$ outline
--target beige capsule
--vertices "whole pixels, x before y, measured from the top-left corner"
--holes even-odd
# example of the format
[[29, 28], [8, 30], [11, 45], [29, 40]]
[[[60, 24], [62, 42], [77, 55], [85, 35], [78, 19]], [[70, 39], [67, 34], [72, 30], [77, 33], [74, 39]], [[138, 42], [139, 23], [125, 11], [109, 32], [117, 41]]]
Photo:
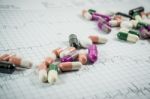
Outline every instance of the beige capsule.
[[107, 39], [105, 37], [98, 35], [90, 35], [89, 37], [92, 41], [94, 43], [101, 44], [102, 42], [102, 44], [107, 42]]
[[66, 71], [79, 70], [81, 68], [82, 64], [81, 62], [62, 62], [64, 63], [60, 63], [59, 66], [60, 70], [62, 71]]
[[46, 82], [48, 78], [47, 70], [47, 66], [45, 62], [43, 62], [38, 65], [38, 70], [39, 80], [42, 82]]

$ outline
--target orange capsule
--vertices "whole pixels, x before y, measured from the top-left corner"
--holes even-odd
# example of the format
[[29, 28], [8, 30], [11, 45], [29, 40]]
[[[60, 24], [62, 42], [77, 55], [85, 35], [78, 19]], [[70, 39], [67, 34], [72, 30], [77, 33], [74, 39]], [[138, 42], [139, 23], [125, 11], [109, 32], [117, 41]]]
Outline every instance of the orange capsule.
[[24, 59], [19, 56], [12, 56], [9, 58], [9, 62], [10, 62], [18, 66], [24, 67], [27, 68], [31, 68], [32, 64], [32, 62], [28, 60]]
[[61, 58], [68, 55], [69, 53], [76, 50], [76, 48], [74, 47], [68, 47], [64, 49], [60, 54], [60, 58]]
[[87, 62], [87, 52], [88, 54], [87, 50], [80, 50], [79, 52], [78, 59], [82, 64], [86, 64]]
[[102, 44], [107, 42], [107, 39], [105, 37], [98, 35], [90, 35], [89, 38], [93, 41], [91, 42], [101, 44], [102, 42]]
[[62, 62], [64, 63], [60, 63], [59, 66], [60, 70], [62, 71], [66, 71], [79, 70], [81, 68], [82, 64], [81, 62]]
[[48, 77], [47, 72], [47, 66], [45, 62], [42, 62], [42, 63], [38, 65], [38, 69], [39, 79], [41, 82], [46, 82]]

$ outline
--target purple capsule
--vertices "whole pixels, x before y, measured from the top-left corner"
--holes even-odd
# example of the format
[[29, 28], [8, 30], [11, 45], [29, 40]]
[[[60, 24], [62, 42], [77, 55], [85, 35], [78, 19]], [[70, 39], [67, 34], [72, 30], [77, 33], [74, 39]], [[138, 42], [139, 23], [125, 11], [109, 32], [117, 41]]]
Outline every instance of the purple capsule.
[[107, 33], [110, 33], [111, 31], [111, 27], [107, 24], [103, 23], [102, 25], [101, 22], [98, 22], [98, 25], [99, 29]]
[[98, 13], [94, 12], [96, 13], [92, 13], [94, 14], [92, 15], [99, 16], [105, 19], [106, 22], [107, 20], [107, 22], [111, 20], [110, 16], [105, 15]]
[[91, 20], [94, 21], [98, 21], [100, 17], [101, 16], [97, 16], [93, 14]]
[[78, 51], [71, 51], [73, 52], [69, 53], [69, 55], [65, 56], [59, 60], [61, 60], [61, 62], [70, 62], [74, 61], [77, 57], [79, 53]]
[[93, 63], [97, 60], [98, 56], [97, 46], [93, 44], [89, 46], [88, 49], [88, 58], [91, 63]]

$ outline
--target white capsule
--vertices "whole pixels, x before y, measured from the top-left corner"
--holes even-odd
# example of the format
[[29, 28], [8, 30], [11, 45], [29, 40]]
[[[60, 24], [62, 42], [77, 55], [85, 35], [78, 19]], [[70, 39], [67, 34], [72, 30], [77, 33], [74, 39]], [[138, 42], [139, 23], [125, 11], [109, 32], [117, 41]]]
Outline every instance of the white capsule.
[[83, 10], [82, 13], [82, 15], [85, 19], [90, 20], [92, 19], [92, 15], [86, 10]]
[[60, 54], [60, 58], [61, 58], [68, 55], [69, 53], [76, 50], [76, 48], [74, 47], [67, 47], [69, 48], [65, 48]]
[[108, 40], [104, 37], [100, 35], [90, 35], [89, 37], [92, 41], [93, 43], [102, 44], [106, 43], [107, 41]]
[[121, 25], [120, 24], [121, 22], [117, 20], [111, 20], [110, 22], [109, 20], [109, 24], [113, 27], [117, 27]]
[[139, 39], [140, 38], [136, 35], [132, 34], [128, 34], [127, 41], [133, 42], [134, 43], [138, 41]]
[[48, 73], [48, 81], [50, 84], [54, 84], [54, 81], [55, 83], [58, 79], [58, 72], [55, 70], [50, 70]]
[[80, 43], [83, 48], [88, 48], [89, 45], [92, 45], [92, 40], [88, 38], [82, 38], [84, 39], [80, 39]]

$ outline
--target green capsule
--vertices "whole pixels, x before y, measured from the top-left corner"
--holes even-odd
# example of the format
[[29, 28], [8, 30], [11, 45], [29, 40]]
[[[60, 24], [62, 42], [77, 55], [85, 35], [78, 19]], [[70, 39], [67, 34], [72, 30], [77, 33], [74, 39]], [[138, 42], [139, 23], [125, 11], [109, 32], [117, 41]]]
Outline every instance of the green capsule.
[[97, 11], [93, 9], [89, 9], [88, 12], [91, 14]]
[[128, 35], [128, 33], [124, 32], [119, 32], [117, 35], [118, 38], [122, 40], [125, 40], [126, 42]]
[[48, 71], [53, 70], [58, 71], [58, 69], [57, 65], [53, 64], [50, 64], [48, 70]]
[[48, 71], [49, 69], [48, 74], [48, 81], [50, 84], [54, 84], [54, 81], [55, 83], [58, 79], [58, 69], [57, 65], [53, 64], [50, 64], [49, 67]]
[[146, 27], [150, 24], [148, 24], [144, 22], [138, 22], [136, 26], [137, 29], [140, 29], [142, 27]]
[[137, 12], [133, 14], [133, 18], [137, 21], [139, 22], [143, 20], [142, 19], [140, 15], [139, 16], [139, 12], [138, 14]]
[[139, 32], [135, 30], [129, 30], [128, 33], [133, 34], [139, 36]]

